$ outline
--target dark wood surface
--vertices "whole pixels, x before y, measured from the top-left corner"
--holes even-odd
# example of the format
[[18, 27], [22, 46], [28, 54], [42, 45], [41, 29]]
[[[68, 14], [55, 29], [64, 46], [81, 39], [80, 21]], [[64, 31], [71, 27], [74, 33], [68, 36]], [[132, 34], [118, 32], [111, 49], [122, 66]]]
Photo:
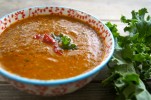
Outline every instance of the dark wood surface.
[[[119, 19], [121, 15], [125, 15], [126, 16], [131, 17], [130, 13], [133, 9], [137, 10], [141, 8], [146, 7], [149, 11], [151, 15], [151, 0], [0, 0], [0, 17], [4, 16], [4, 15], [16, 10], [23, 8], [34, 6], [42, 6], [46, 5], [51, 6], [60, 6], [69, 7], [81, 10], [93, 15], [94, 15], [99, 18], [105, 23], [106, 21], [110, 21], [117, 24], [120, 31], [120, 33], [124, 34], [123, 29], [124, 25], [120, 23]], [[91, 82], [87, 85], [81, 89], [73, 93], [61, 96], [53, 97], [44, 97], [31, 95], [20, 91], [16, 89], [0, 77], [0, 100], [114, 100], [115, 98], [115, 93], [114, 88], [110, 87], [104, 87], [101, 85], [101, 81], [106, 77], [108, 76], [107, 68], [104, 68], [96, 78]]]

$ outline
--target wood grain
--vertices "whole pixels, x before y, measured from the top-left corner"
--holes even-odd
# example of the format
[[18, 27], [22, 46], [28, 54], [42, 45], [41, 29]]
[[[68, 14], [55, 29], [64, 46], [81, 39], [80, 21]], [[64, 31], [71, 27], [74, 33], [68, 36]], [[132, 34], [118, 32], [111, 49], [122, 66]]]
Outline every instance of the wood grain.
[[110, 100], [114, 98], [115, 97], [113, 88], [111, 87], [101, 87], [103, 86], [99, 83], [91, 83], [87, 85], [79, 90], [73, 93], [61, 96], [53, 97], [44, 97], [31, 95], [20, 91], [16, 89], [9, 84], [4, 83], [6, 84], [1, 84], [0, 87], [0, 100], [52, 100], [50, 99], [55, 100]]

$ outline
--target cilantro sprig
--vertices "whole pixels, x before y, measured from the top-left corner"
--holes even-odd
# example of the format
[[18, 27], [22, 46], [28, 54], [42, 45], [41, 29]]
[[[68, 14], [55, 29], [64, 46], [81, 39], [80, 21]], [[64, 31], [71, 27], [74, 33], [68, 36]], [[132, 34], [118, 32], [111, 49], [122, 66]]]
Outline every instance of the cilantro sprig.
[[112, 83], [115, 88], [117, 92], [118, 97], [116, 98], [119, 100], [151, 100], [151, 96], [149, 92], [147, 90], [144, 84], [145, 80], [150, 78], [151, 74], [151, 25], [151, 19], [150, 15], [146, 16], [146, 13], [148, 13], [146, 8], [142, 8], [137, 12], [133, 10], [131, 13], [132, 13], [132, 18], [128, 19], [124, 16], [121, 17], [121, 21], [127, 25], [124, 29], [124, 31], [126, 31], [130, 34], [127, 36], [121, 36], [117, 29], [117, 25], [113, 24], [109, 23], [111, 22], [106, 23], [106, 24], [109, 28], [113, 34], [116, 41], [116, 45], [114, 54], [111, 60], [108, 64], [108, 68], [110, 69], [111, 75], [107, 79], [103, 81], [103, 84], [106, 85]]
[[61, 48], [66, 50], [70, 49], [75, 50], [73, 49], [77, 49], [77, 46], [71, 42], [71, 39], [67, 36], [62, 36], [61, 39], [62, 45], [61, 43]]
[[67, 36], [62, 34], [58, 35], [52, 34], [52, 35], [56, 41], [58, 41], [60, 47], [65, 50], [73, 50], [77, 49], [77, 45], [72, 42], [71, 38]]

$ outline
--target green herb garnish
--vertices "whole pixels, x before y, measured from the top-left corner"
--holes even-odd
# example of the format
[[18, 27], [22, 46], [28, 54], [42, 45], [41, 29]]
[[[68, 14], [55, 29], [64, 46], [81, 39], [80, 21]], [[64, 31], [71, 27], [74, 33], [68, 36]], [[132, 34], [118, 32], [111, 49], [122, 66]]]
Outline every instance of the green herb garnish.
[[67, 36], [62, 34], [58, 35], [52, 34], [53, 38], [58, 42], [60, 47], [65, 50], [73, 50], [77, 49], [77, 45], [73, 43], [72, 44], [71, 38]]
[[104, 85], [108, 84], [113, 83], [112, 85], [114, 86], [117, 92], [118, 97], [116, 98], [119, 100], [151, 100], [151, 96], [149, 92], [147, 90], [144, 84], [144, 83], [151, 75], [151, 17], [149, 16], [146, 17], [145, 14], [148, 13], [146, 8], [142, 8], [144, 9], [140, 9], [137, 13], [136, 11], [132, 11], [132, 18], [130, 19], [126, 19], [125, 15], [121, 17], [121, 21], [127, 24], [127, 25], [124, 29], [124, 31], [126, 31], [130, 34], [127, 36], [121, 36], [118, 31], [115, 24], [112, 24], [109, 22], [105, 24], [109, 27], [113, 34], [116, 41], [116, 46], [114, 54], [111, 60], [108, 64], [108, 68], [110, 69], [111, 75], [105, 80], [103, 82]]
[[67, 36], [62, 36], [61, 39], [61, 44], [62, 42], [61, 47], [63, 49], [67, 49], [65, 50], [73, 49], [71, 50], [77, 49], [77, 46], [71, 42], [71, 39]]

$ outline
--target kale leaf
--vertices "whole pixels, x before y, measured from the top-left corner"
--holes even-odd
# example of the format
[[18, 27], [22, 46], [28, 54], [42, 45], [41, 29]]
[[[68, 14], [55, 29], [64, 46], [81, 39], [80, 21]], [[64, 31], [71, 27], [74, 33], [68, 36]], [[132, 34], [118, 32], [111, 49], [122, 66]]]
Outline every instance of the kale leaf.
[[148, 13], [146, 8], [142, 8], [137, 12], [133, 10], [132, 13], [132, 18], [130, 19], [126, 19], [125, 15], [121, 17], [121, 21], [127, 25], [124, 29], [124, 31], [126, 31], [130, 34], [127, 36], [121, 36], [117, 29], [117, 25], [113, 24], [109, 23], [111, 22], [106, 23], [106, 24], [112, 32], [115, 39], [116, 44], [115, 51], [111, 60], [108, 64], [108, 68], [110, 69], [111, 74], [107, 79], [103, 81], [103, 84], [106, 85], [112, 83], [115, 88], [117, 92], [118, 97], [116, 98], [119, 100], [151, 100], [151, 96], [149, 92], [147, 90], [143, 82], [150, 78], [151, 74], [151, 25], [151, 17], [148, 15], [146, 18], [145, 14]]

